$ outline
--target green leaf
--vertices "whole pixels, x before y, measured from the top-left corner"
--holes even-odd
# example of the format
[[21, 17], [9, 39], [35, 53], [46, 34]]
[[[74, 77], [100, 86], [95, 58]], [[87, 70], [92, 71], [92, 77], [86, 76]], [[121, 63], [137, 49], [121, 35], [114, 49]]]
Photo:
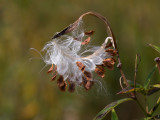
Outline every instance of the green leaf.
[[148, 117], [143, 120], [160, 120], [160, 114], [158, 115], [156, 115], [152, 117]]
[[145, 89], [143, 88], [126, 88], [122, 89], [119, 93], [116, 94], [122, 94], [126, 93], [135, 92], [133, 91], [139, 92], [144, 95], [146, 94]]
[[145, 120], [151, 120], [151, 117], [147, 117], [145, 118], [143, 119]]
[[151, 78], [153, 74], [156, 70], [157, 66], [155, 65], [151, 72], [149, 74], [146, 80], [144, 85], [144, 89], [147, 89], [151, 80]]
[[112, 109], [112, 116], [111, 120], [118, 120], [118, 117], [114, 109]]
[[150, 46], [158, 52], [160, 53], [160, 47], [150, 44], [148, 45]]
[[157, 84], [150, 86], [149, 89], [147, 89], [146, 93], [148, 96], [151, 95], [156, 92], [160, 90], [160, 84]]
[[[155, 111], [156, 111], [160, 104], [160, 97], [159, 97], [155, 106], [151, 109], [150, 113], [152, 116]], [[159, 114], [159, 118], [160, 120], [160, 116]]]
[[105, 107], [104, 109], [99, 112], [93, 120], [101, 120], [113, 109], [120, 104], [127, 101], [132, 100], [134, 99], [130, 98], [123, 98], [125, 99], [118, 100], [114, 102], [113, 102]]

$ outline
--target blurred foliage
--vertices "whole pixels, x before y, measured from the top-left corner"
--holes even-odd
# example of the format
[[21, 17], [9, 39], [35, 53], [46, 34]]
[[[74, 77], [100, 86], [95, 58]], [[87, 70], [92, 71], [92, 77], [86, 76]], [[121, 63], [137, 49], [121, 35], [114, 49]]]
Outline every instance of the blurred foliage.
[[[46, 74], [48, 68], [46, 68], [41, 72], [40, 72], [44, 65], [45, 65], [42, 60], [38, 59], [28, 60], [32, 57], [40, 57], [37, 53], [29, 50], [31, 48], [35, 48], [40, 51], [45, 43], [50, 40], [50, 39], [54, 33], [61, 30], [77, 19], [82, 13], [89, 11], [96, 11], [107, 17], [110, 23], [117, 40], [123, 64], [123, 67], [128, 79], [132, 79], [134, 74], [134, 64], [135, 54], [140, 53], [142, 60], [138, 70], [137, 78], [137, 82], [144, 83], [146, 77], [151, 70], [155, 63], [154, 60], [159, 54], [146, 45], [149, 43], [160, 46], [160, 33], [159, 35], [160, 27], [159, 0], [146, 1], [146, 0], [123, 1], [97, 0], [49, 0], [45, 1], [41, 0], [0, 0], [0, 119], [5, 120], [15, 119], [16, 120], [30, 119], [41, 120], [47, 119], [52, 120], [90, 120], [105, 106], [112, 101], [113, 101], [121, 96], [115, 94], [120, 90], [119, 82], [120, 72], [116, 69], [113, 71], [107, 71], [106, 76], [104, 80], [102, 86], [94, 86], [93, 90], [92, 90], [87, 93], [82, 90], [78, 90], [72, 94], [67, 92], [63, 93], [57, 87], [55, 82], [50, 82], [50, 76]], [[115, 109], [118, 115], [120, 120], [137, 119], [142, 117], [141, 112], [135, 104], [130, 105], [126, 104]], [[94, 44], [100, 44], [106, 36], [105, 30], [103, 26], [96, 18], [88, 17], [85, 25], [94, 25], [96, 32], [96, 36], [94, 39]], [[156, 71], [150, 82], [159, 83], [158, 71]], [[155, 101], [153, 100], [158, 96], [154, 95], [150, 100], [151, 104], [149, 107], [154, 105]]]

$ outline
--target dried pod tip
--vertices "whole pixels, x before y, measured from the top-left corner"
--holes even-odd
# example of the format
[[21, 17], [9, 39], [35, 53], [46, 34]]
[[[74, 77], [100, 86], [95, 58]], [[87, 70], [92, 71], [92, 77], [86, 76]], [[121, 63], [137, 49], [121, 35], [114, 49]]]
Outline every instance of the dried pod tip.
[[116, 60], [113, 58], [108, 58], [103, 61], [103, 65], [109, 69], [112, 70], [114, 69], [114, 65]]
[[85, 45], [86, 45], [90, 42], [91, 38], [89, 37], [80, 44]]
[[104, 47], [107, 48], [112, 47], [112, 43], [110, 42]]
[[85, 32], [85, 35], [89, 35], [89, 36], [94, 34], [96, 32], [92, 30], [90, 31]]
[[67, 86], [67, 83], [64, 81], [63, 76], [60, 76], [57, 81], [57, 84], [60, 89], [60, 90], [65, 91]]
[[85, 65], [82, 63], [78, 61], [79, 62], [76, 62], [77, 65], [79, 69], [80, 69], [83, 73], [85, 69]]
[[105, 70], [103, 65], [97, 65], [95, 69], [95, 71], [100, 77], [104, 78], [105, 74]]
[[84, 71], [84, 75], [87, 81], [93, 80], [92, 79], [92, 74], [90, 72], [86, 71]]
[[90, 88], [91, 90], [91, 86], [92, 87], [94, 82], [92, 81], [86, 81], [88, 82], [84, 83], [84, 88], [88, 91]]
[[54, 81], [56, 78], [57, 74], [53, 76], [51, 80], [52, 81]]
[[71, 92], [71, 93], [75, 91], [75, 83], [71, 82], [68, 82], [69, 86], [68, 91]]
[[112, 49], [108, 49], [104, 52], [106, 52], [111, 56], [116, 56], [118, 52], [116, 50]]

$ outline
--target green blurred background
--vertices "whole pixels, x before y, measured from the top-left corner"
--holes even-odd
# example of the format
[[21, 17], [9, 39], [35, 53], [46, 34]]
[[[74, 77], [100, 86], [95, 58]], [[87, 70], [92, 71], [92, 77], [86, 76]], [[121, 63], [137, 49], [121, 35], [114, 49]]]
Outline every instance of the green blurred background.
[[[77, 19], [82, 13], [90, 11], [96, 11], [108, 18], [114, 33], [117, 39], [120, 54], [123, 64], [124, 71], [128, 79], [133, 80], [135, 55], [137, 53], [141, 54], [142, 59], [137, 77], [138, 82], [142, 84], [154, 65], [154, 58], [160, 55], [148, 46], [146, 44], [151, 43], [160, 46], [160, 0], [129, 0], [127, 1], [109, 0], [32, 0], [0, 0], [0, 120], [31, 120], [29, 119], [38, 120], [90, 120], [104, 107], [111, 102], [126, 96], [115, 94], [120, 90], [119, 81], [120, 74], [116, 67], [114, 71], [106, 71], [106, 77], [101, 81], [103, 85], [95, 85], [91, 91], [87, 92], [80, 88], [74, 93], [62, 92], [57, 87], [56, 82], [50, 82], [51, 76], [46, 74], [47, 68], [40, 72], [45, 64], [42, 60], [36, 59], [30, 61], [30, 58], [39, 57], [38, 53], [28, 50], [31, 48], [35, 48], [39, 51], [41, 50], [47, 41], [49, 41], [52, 36], [56, 32], [61, 30]], [[143, 114], [134, 102], [128, 102], [119, 106], [116, 110], [120, 120], [135, 120], [143, 117]], [[94, 44], [101, 44], [106, 36], [104, 27], [97, 18], [91, 17], [85, 17], [86, 22], [85, 25], [89, 24], [90, 26], [94, 25], [96, 32], [96, 36], [94, 40]], [[149, 107], [153, 106], [159, 93], [157, 93], [151, 97], [148, 102], [150, 102]], [[158, 83], [160, 79], [157, 70], [152, 80], [152, 83]], [[108, 115], [106, 119], [110, 119], [110, 115]]]

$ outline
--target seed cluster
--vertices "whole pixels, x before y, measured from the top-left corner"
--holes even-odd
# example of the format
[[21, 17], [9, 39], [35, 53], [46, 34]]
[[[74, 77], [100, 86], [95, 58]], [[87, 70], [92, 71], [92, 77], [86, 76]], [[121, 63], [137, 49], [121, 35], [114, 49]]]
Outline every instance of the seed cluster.
[[[107, 45], [106, 43], [105, 46], [103, 46], [106, 56], [111, 56], [104, 59], [103, 60], [101, 64], [96, 64], [94, 71], [99, 77], [104, 78], [105, 76], [105, 68], [106, 66], [109, 70], [113, 70], [114, 69], [114, 65], [116, 61], [113, 57], [117, 55], [117, 51], [113, 49], [111, 49], [112, 45], [112, 44], [110, 41]], [[66, 91], [68, 85], [68, 90], [69, 92], [73, 92], [75, 91], [76, 83], [75, 84], [74, 80], [70, 80], [68, 79], [64, 80], [64, 76], [62, 75], [58, 75], [57, 69], [57, 65], [54, 64], [53, 63], [48, 71], [48, 73], [52, 73], [53, 76], [51, 80], [54, 81], [55, 81], [57, 76], [59, 76], [57, 80], [57, 85], [60, 89], [62, 91]], [[91, 88], [94, 83], [93, 79], [93, 75], [90, 70], [89, 72], [86, 68], [88, 67], [81, 61], [76, 61], [75, 63], [77, 67], [82, 73], [82, 80], [80, 84], [78, 85], [82, 85], [87, 91]], [[85, 35], [89, 37], [83, 41], [81, 41], [81, 45], [85, 45], [89, 44], [89, 43], [91, 39], [91, 35], [92, 35], [96, 32], [94, 31], [87, 31], [89, 32], [84, 32]], [[78, 38], [74, 38], [74, 40], [78, 40]], [[96, 52], [93, 54], [97, 55]]]

